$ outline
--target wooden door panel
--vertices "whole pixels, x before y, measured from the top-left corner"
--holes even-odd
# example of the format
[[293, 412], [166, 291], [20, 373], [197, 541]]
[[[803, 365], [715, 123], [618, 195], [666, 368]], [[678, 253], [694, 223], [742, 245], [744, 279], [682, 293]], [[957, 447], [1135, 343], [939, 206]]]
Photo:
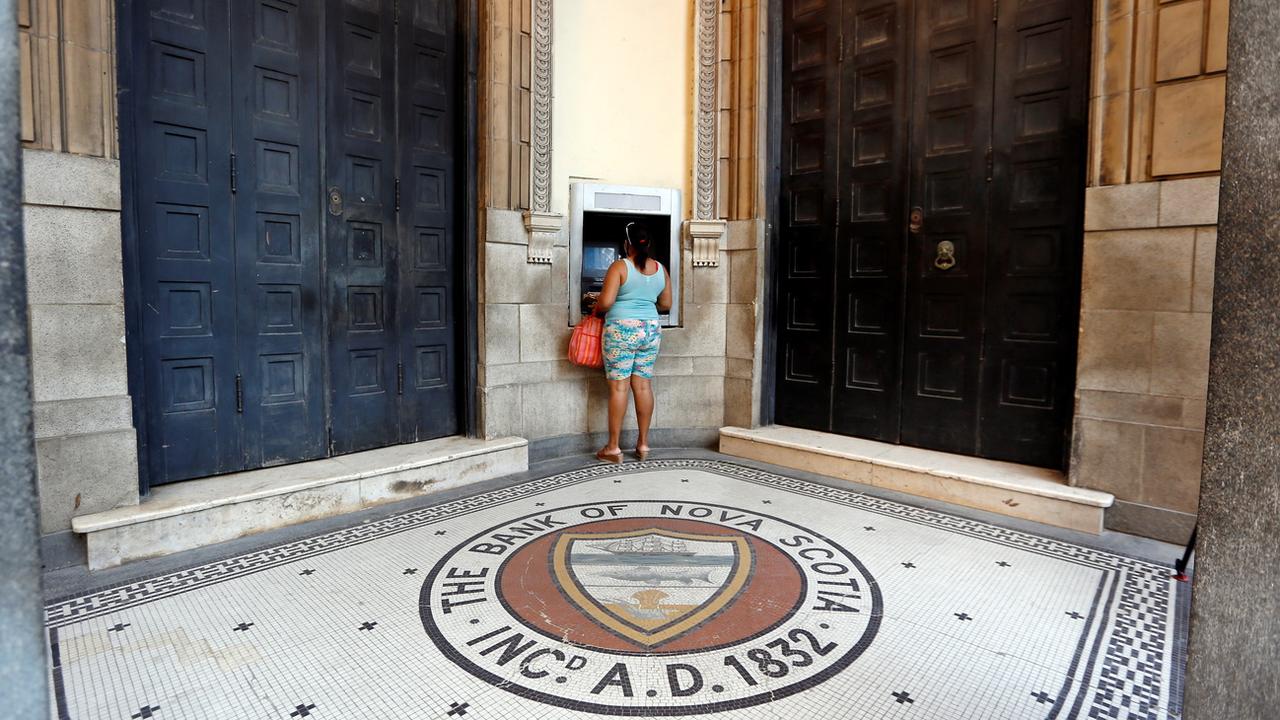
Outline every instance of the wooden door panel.
[[779, 423], [822, 430], [831, 428], [833, 287], [835, 255], [836, 176], [839, 153], [838, 130], [838, 61], [841, 9], [839, 0], [793, 2], [783, 9], [784, 43], [782, 55], [782, 164], [779, 197], [781, 260], [778, 272], [778, 350], [776, 419]]
[[153, 0], [133, 4], [134, 56], [140, 66], [131, 81], [135, 115], [136, 170], [133, 202], [136, 209], [143, 373], [147, 401], [148, 475], [152, 484], [233, 471], [243, 466], [236, 396], [235, 268], [230, 213], [230, 81], [224, 69], [229, 61], [228, 11], [225, 0]]
[[[921, 230], [907, 234], [901, 437], [905, 444], [969, 454], [977, 452], [977, 416], [983, 319], [982, 289], [985, 275], [988, 200], [986, 178], [986, 158], [990, 140], [994, 47], [991, 3], [978, 0], [933, 0], [917, 3], [915, 16], [910, 189], [912, 206], [923, 211]], [[947, 256], [942, 243], [950, 243], [955, 264], [940, 268], [939, 259]]]
[[325, 456], [325, 384], [321, 295], [320, 200], [322, 195], [319, 144], [319, 8], [311, 3], [295, 4], [278, 0], [231, 0], [232, 16], [241, 20], [232, 36], [233, 144], [237, 160], [234, 217], [236, 242], [238, 349], [242, 386], [244, 451], [247, 467], [261, 467]]
[[335, 455], [396, 443], [399, 436], [397, 383], [399, 351], [396, 332], [399, 308], [395, 198], [396, 124], [395, 103], [396, 91], [395, 20], [392, 0], [361, 2], [330, 0], [327, 22], [326, 93], [327, 117], [325, 173], [326, 201], [326, 283], [329, 320], [330, 449]]
[[985, 456], [1040, 465], [1060, 466], [1064, 463], [1072, 403], [1079, 288], [1081, 223], [1087, 110], [1087, 87], [1090, 5], [1086, 0], [1049, 0], [1002, 3], [997, 32], [1001, 73], [996, 78], [994, 104], [997, 117], [1004, 120], [995, 124], [989, 275], [986, 289], [987, 323], [980, 430], [982, 452]]
[[458, 431], [457, 317], [460, 300], [455, 278], [456, 259], [461, 256], [458, 238], [455, 153], [459, 112], [456, 89], [456, 44], [454, 5], [446, 0], [414, 0], [401, 10], [411, 14], [398, 24], [398, 80], [399, 150], [397, 171], [401, 185], [398, 201], [398, 303], [402, 310], [398, 315], [399, 352], [402, 374], [398, 381], [401, 393], [400, 430], [403, 443], [452, 435]]
[[840, 149], [838, 234], [834, 270], [834, 360], [832, 427], [833, 431], [896, 443], [899, 434], [902, 259], [906, 216], [908, 165], [908, 123], [910, 116], [910, 6], [900, 0], [843, 2], [844, 57], [840, 69], [840, 138], [845, 140]]

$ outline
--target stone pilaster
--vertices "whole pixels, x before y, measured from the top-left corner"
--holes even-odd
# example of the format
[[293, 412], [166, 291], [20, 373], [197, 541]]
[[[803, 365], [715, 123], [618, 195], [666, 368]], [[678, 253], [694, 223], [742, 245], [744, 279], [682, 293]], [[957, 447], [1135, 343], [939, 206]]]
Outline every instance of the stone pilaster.
[[1230, 71], [1224, 138], [1223, 165], [1202, 488], [1184, 717], [1190, 720], [1225, 718], [1252, 720], [1275, 717], [1280, 698], [1280, 565], [1280, 359], [1280, 308], [1275, 299], [1280, 296], [1280, 162], [1275, 151], [1280, 145], [1280, 5], [1271, 0], [1232, 0], [1229, 36]]

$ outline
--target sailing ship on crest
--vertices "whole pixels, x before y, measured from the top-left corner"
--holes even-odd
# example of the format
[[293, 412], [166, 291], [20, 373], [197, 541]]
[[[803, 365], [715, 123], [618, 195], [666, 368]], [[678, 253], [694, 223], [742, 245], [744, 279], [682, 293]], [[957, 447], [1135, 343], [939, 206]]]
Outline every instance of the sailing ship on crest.
[[651, 534], [640, 537], [626, 538], [601, 545], [593, 545], [598, 549], [606, 551], [625, 562], [635, 562], [639, 561], [650, 562], [658, 560], [694, 557], [698, 552], [688, 550], [687, 542], [677, 538], [666, 538]]

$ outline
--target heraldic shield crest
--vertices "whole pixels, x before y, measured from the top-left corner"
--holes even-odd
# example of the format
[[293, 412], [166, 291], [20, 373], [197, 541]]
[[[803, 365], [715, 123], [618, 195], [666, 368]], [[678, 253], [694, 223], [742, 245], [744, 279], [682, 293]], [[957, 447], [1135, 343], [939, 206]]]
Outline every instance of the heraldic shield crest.
[[750, 577], [753, 562], [751, 546], [743, 535], [705, 535], [653, 527], [619, 532], [563, 533], [554, 545], [551, 559], [554, 579], [572, 604], [602, 627], [634, 643], [653, 648], [684, 635], [717, 615], [737, 597]]

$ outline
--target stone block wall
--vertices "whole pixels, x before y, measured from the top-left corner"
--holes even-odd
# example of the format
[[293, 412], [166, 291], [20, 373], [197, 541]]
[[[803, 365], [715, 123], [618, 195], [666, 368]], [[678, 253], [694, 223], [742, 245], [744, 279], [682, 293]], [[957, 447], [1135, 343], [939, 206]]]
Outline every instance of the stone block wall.
[[46, 535], [67, 533], [74, 516], [139, 502], [136, 443], [127, 384], [121, 245], [119, 165], [115, 160], [28, 149], [23, 155], [23, 206], [32, 347], [35, 430], [41, 505], [41, 530]]
[[1207, 383], [1219, 178], [1209, 177], [1091, 188], [1087, 191], [1081, 321], [1071, 483], [1114, 493], [1117, 501], [1106, 517], [1109, 528], [1183, 543], [1193, 527], [1199, 492]]
[[1106, 518], [1110, 528], [1182, 543], [1194, 525], [1198, 503], [1204, 423], [1225, 92], [1228, 0], [1097, 0], [1095, 7], [1089, 172], [1086, 206], [1077, 389], [1070, 474], [1072, 483], [1113, 492], [1118, 500]]

